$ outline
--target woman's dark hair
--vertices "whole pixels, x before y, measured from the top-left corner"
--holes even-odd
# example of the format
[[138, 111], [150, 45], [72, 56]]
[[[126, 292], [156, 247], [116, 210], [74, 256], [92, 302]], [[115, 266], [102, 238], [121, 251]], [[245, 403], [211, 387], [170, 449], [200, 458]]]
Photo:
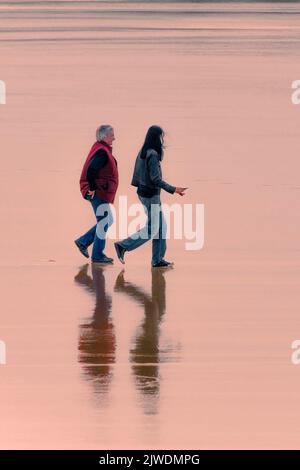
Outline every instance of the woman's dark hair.
[[145, 139], [144, 143], [141, 149], [140, 156], [142, 159], [146, 159], [146, 154], [148, 149], [154, 149], [158, 154], [161, 161], [163, 157], [163, 152], [164, 146], [163, 144], [164, 132], [162, 128], [156, 125], [152, 125], [148, 130]]

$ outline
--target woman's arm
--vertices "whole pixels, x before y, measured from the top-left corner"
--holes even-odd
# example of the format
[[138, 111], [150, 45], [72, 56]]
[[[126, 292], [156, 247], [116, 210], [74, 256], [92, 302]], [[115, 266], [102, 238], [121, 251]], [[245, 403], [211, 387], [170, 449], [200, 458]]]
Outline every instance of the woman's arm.
[[149, 155], [148, 162], [149, 174], [152, 181], [154, 185], [172, 194], [176, 191], [176, 187], [173, 186], [164, 181], [161, 176], [160, 163], [158, 157], [155, 153], [152, 153], [150, 157]]

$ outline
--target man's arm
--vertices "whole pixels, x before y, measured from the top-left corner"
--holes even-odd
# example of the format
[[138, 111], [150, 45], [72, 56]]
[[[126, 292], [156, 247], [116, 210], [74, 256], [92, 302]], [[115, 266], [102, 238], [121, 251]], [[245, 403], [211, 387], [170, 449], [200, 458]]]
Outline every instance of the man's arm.
[[152, 154], [148, 159], [148, 162], [149, 174], [152, 181], [154, 185], [161, 188], [169, 193], [173, 194], [175, 191], [176, 189], [177, 188], [167, 183], [163, 180], [162, 179], [160, 175], [160, 163], [157, 155], [153, 153]]
[[107, 164], [108, 158], [106, 151], [102, 149], [101, 149], [96, 152], [91, 161], [88, 167], [87, 172], [87, 178], [89, 185], [90, 191], [92, 191], [96, 190], [96, 185], [95, 181], [98, 171], [102, 168]]

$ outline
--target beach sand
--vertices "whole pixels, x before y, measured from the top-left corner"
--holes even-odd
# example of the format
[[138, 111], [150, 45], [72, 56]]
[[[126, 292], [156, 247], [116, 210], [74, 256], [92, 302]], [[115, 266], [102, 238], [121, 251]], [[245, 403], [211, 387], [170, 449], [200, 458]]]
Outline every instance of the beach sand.
[[[291, 103], [291, 83], [299, 78], [300, 8], [296, 3], [252, 4], [121, 3], [103, 4], [69, 2], [63, 6], [40, 2], [19, 6], [1, 2], [0, 40], [1, 77], [7, 85], [7, 104], [0, 106], [1, 144], [0, 194], [2, 230], [0, 272], [2, 290], [0, 339], [6, 343], [6, 365], [1, 365], [0, 444], [1, 449], [181, 449], [298, 448], [300, 367], [291, 363], [291, 343], [300, 337], [299, 302], [299, 208], [299, 129], [300, 107]], [[114, 153], [118, 159], [120, 174], [119, 196], [128, 195], [129, 203], [137, 202], [135, 191], [130, 185], [133, 163], [148, 126], [159, 123], [166, 131], [167, 146], [163, 163], [164, 177], [171, 184], [190, 187], [184, 199], [164, 193], [163, 202], [205, 204], [204, 247], [199, 251], [185, 251], [185, 240], [168, 240], [167, 258], [176, 262], [173, 270], [153, 272], [150, 265], [151, 244], [126, 255], [125, 272], [116, 258], [113, 266], [91, 269], [72, 242], [95, 222], [91, 208], [80, 196], [78, 182], [82, 164], [93, 142], [96, 126], [110, 122], [115, 129]], [[115, 257], [112, 240], [108, 240], [106, 254]]]

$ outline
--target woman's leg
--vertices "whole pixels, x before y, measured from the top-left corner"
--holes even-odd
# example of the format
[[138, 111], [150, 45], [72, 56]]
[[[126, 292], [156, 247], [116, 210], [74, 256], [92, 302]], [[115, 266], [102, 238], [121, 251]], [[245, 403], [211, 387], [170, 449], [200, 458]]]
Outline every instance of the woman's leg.
[[126, 239], [119, 241], [118, 244], [127, 251], [131, 251], [137, 248], [145, 243], [153, 237], [153, 235], [157, 233], [159, 226], [159, 205], [157, 204], [158, 200], [156, 196], [155, 197], [149, 198], [139, 197], [143, 205], [145, 212], [147, 216], [147, 220], [145, 226], [141, 229]]
[[157, 264], [161, 261], [162, 261], [165, 255], [166, 249], [166, 236], [167, 228], [165, 218], [163, 213], [161, 204], [160, 203], [159, 218], [159, 227], [158, 234], [153, 238], [152, 243], [152, 266]]

